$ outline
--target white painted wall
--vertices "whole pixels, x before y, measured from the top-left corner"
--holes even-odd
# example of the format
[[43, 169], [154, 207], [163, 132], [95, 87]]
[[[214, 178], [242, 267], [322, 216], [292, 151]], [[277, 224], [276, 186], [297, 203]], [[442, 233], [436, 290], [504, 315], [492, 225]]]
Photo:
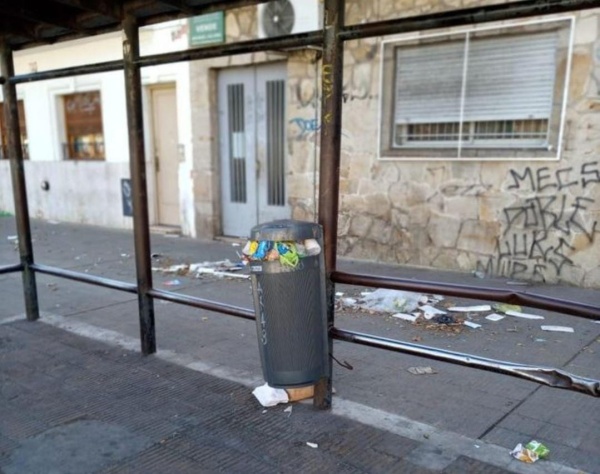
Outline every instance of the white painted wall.
[[[129, 151], [124, 80], [122, 71], [104, 73], [28, 83], [17, 86], [17, 98], [24, 100], [30, 155], [25, 167], [31, 216], [62, 221], [86, 223], [119, 228], [131, 228], [131, 218], [122, 216], [120, 180], [129, 177]], [[100, 89], [102, 102], [103, 126], [106, 153], [104, 162], [76, 161], [63, 160], [61, 144], [64, 140], [60, 95]], [[142, 85], [147, 86], [164, 83], [174, 83], [176, 87], [179, 131], [178, 141], [182, 150], [179, 171], [179, 181], [182, 231], [187, 235], [195, 235], [194, 212], [191, 177], [192, 163], [192, 133], [188, 63], [178, 63], [142, 69]], [[122, 59], [122, 34], [116, 33], [15, 52], [15, 72], [19, 74]], [[185, 49], [188, 45], [185, 24], [182, 20], [140, 29], [140, 49], [142, 55]], [[150, 218], [152, 223], [156, 215], [155, 188], [149, 102], [145, 98], [145, 136]], [[0, 210], [14, 212], [14, 206], [11, 188], [9, 163], [4, 159], [0, 164]], [[41, 181], [49, 181], [50, 191], [41, 190]]]

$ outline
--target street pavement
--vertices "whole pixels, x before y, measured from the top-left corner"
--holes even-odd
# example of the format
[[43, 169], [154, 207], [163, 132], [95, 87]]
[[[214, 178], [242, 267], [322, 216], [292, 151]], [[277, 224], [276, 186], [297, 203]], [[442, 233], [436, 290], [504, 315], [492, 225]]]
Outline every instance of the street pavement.
[[[333, 384], [336, 392], [332, 412], [319, 412], [306, 402], [264, 409], [251, 394], [253, 388], [263, 383], [254, 322], [167, 302], [155, 301], [158, 354], [141, 357], [136, 297], [130, 294], [37, 274], [41, 319], [37, 324], [24, 321], [23, 292], [19, 273], [0, 276], [0, 472], [217, 472], [291, 472], [600, 472], [600, 400], [587, 395], [551, 388], [511, 377], [412, 356], [335, 341], [333, 354], [353, 367], [352, 371], [334, 364]], [[543, 324], [573, 327], [574, 333], [542, 332], [539, 321], [508, 317], [495, 323], [473, 313], [469, 317], [482, 328], [411, 323], [380, 313], [340, 305], [336, 315], [336, 327], [487, 357], [560, 368], [582, 376], [600, 379], [600, 325], [586, 319], [523, 307], [523, 311], [544, 316]], [[34, 220], [32, 226], [35, 262], [135, 283], [132, 232]], [[251, 285], [247, 278], [165, 273], [161, 270], [177, 264], [238, 260], [239, 242], [198, 240], [153, 233], [152, 247], [155, 287], [252, 309]], [[341, 260], [339, 266], [344, 270], [479, 285], [515, 284], [496, 278]], [[14, 217], [0, 217], [0, 265], [17, 263]], [[598, 305], [600, 291], [547, 284], [526, 289]], [[536, 439], [550, 448], [550, 457], [528, 465], [512, 458], [509, 453], [518, 444]], [[340, 285], [335, 289], [347, 297], [359, 298], [363, 288]], [[446, 297], [437, 307], [486, 303]], [[415, 375], [407, 370], [413, 367], [431, 367], [431, 374]]]

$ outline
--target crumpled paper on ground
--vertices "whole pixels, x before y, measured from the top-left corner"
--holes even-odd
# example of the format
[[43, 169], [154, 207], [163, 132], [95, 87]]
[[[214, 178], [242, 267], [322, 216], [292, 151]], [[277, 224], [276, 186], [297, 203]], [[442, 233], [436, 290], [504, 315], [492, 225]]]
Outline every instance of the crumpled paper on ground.
[[265, 383], [265, 384], [254, 389], [252, 393], [257, 399], [263, 407], [270, 407], [275, 406], [280, 403], [288, 403], [289, 399], [287, 392], [283, 389], [274, 388]]

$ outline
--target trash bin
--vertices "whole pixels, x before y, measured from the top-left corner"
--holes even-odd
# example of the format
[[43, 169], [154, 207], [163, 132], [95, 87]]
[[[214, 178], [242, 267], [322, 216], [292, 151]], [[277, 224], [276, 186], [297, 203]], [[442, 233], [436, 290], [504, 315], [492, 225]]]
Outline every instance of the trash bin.
[[313, 242], [312, 255], [298, 251], [299, 256], [295, 265], [283, 264], [278, 260], [270, 261], [255, 259], [249, 261], [250, 267], [260, 356], [265, 380], [271, 387], [297, 387], [311, 385], [327, 374], [328, 352], [324, 263], [321, 226], [310, 222], [290, 220], [280, 220], [258, 225], [251, 229], [251, 241], [254, 245], [265, 242], [277, 250], [277, 243], [299, 243], [298, 248], [303, 248], [302, 242]]

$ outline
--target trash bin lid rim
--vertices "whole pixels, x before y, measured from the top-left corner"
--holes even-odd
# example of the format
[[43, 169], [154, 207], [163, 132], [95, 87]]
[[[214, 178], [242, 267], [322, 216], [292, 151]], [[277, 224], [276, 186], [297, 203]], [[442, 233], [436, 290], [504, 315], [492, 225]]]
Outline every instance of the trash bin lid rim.
[[284, 220], [278, 220], [265, 223], [255, 226], [251, 229], [250, 236], [251, 240], [293, 241], [302, 240], [314, 238], [319, 240], [322, 236], [322, 229], [320, 225], [315, 222], [286, 219]]

